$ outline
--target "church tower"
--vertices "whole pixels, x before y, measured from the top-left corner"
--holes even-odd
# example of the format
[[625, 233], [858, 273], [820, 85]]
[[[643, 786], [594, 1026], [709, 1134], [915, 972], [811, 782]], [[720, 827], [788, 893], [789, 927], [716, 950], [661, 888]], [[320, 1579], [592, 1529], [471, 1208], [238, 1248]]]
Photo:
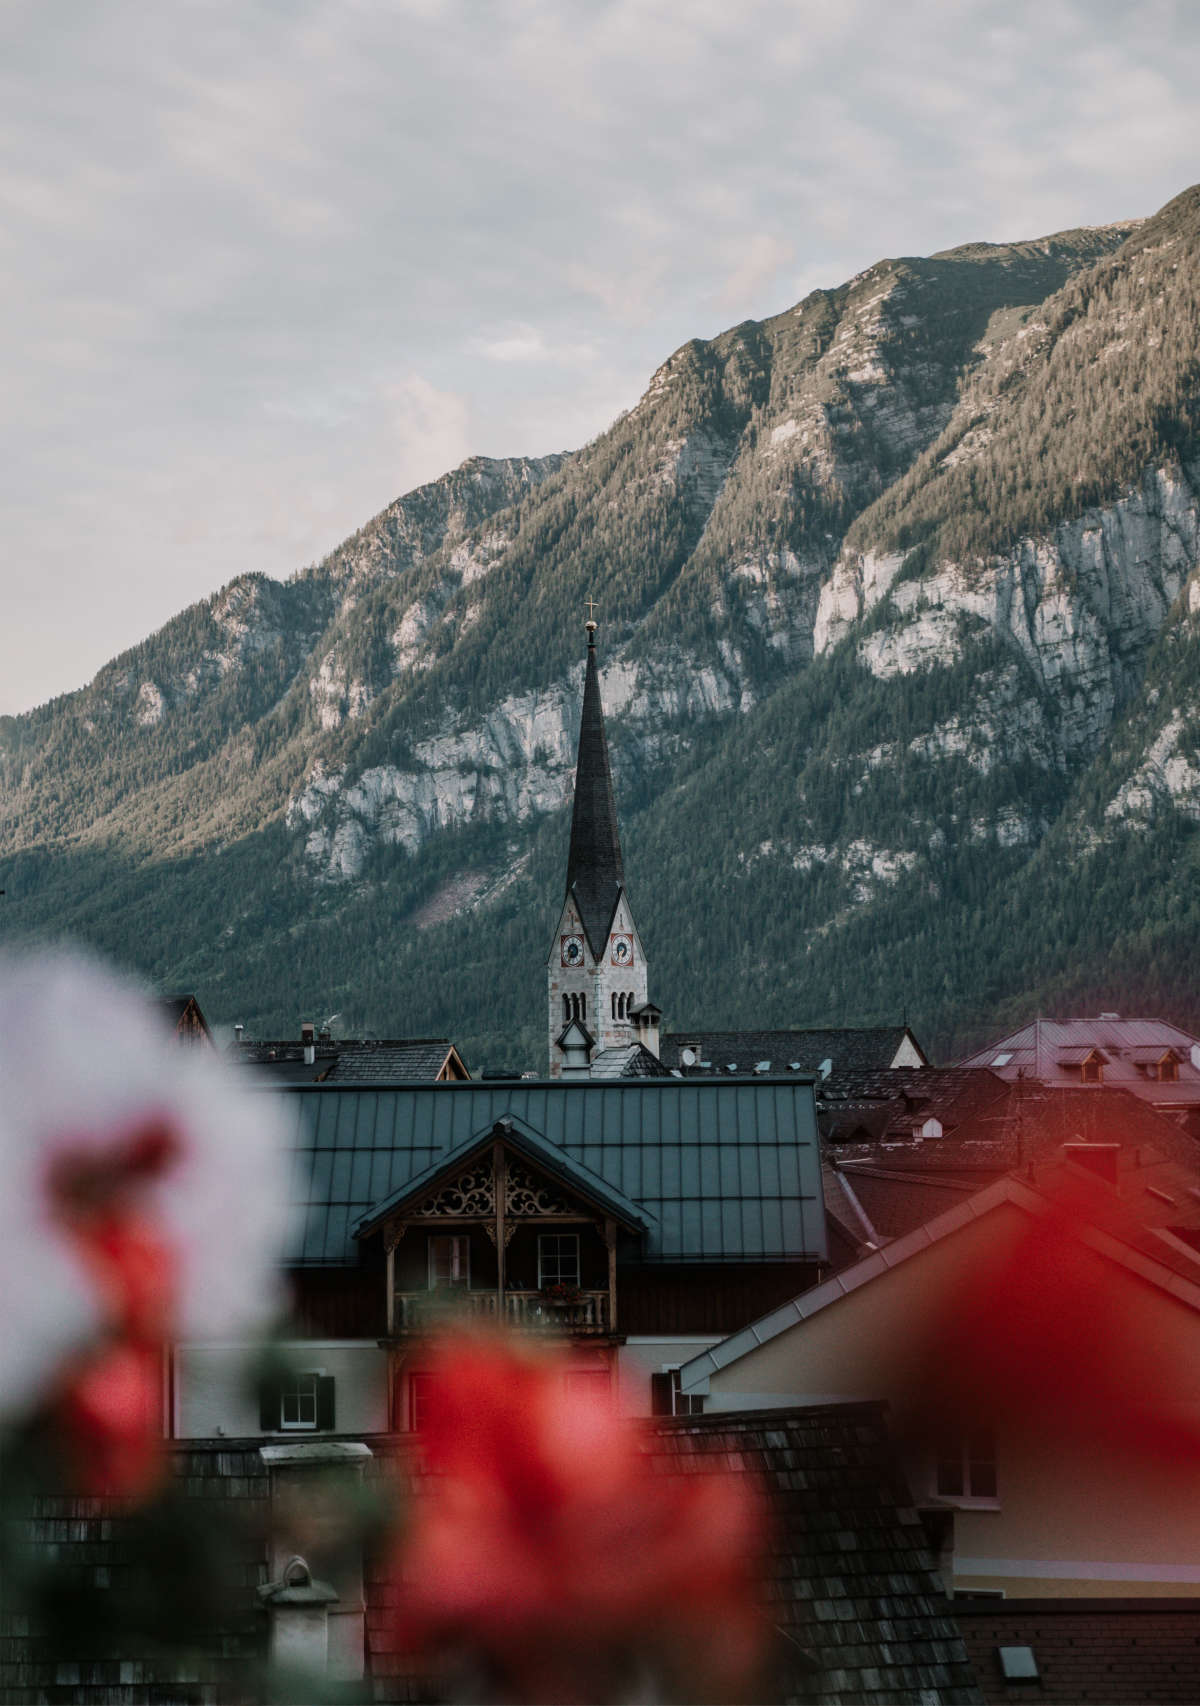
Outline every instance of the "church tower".
[[595, 621], [589, 619], [586, 667], [564, 903], [547, 962], [550, 1075], [555, 1078], [586, 1076], [600, 1051], [641, 1043], [657, 1057], [659, 1010], [647, 1000], [647, 966], [626, 891], [598, 674]]

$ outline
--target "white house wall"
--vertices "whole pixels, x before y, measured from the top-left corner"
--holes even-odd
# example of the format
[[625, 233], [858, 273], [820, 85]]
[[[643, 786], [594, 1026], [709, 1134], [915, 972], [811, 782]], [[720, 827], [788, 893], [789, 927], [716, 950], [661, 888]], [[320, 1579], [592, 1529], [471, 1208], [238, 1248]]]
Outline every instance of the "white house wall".
[[651, 1412], [651, 1376], [682, 1365], [720, 1341], [717, 1335], [665, 1335], [658, 1337], [632, 1337], [618, 1350], [619, 1405], [624, 1414], [648, 1416]]
[[[190, 1344], [176, 1350], [175, 1381], [176, 1434], [181, 1438], [218, 1437], [242, 1438], [261, 1434], [259, 1404], [247, 1378], [247, 1346]], [[387, 1357], [375, 1341], [302, 1341], [286, 1348], [295, 1368], [321, 1372], [335, 1379], [335, 1421], [337, 1433], [378, 1433], [387, 1429]], [[289, 1431], [274, 1437], [295, 1439], [306, 1435]]]

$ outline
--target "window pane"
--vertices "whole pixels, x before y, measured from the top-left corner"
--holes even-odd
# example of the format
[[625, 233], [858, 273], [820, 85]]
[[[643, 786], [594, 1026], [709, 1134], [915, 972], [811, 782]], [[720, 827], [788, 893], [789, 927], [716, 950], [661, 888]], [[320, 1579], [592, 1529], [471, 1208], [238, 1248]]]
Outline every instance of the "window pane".
[[466, 1236], [435, 1235], [429, 1238], [429, 1283], [431, 1288], [448, 1287], [466, 1287], [469, 1283], [469, 1265], [468, 1240]]
[[703, 1414], [703, 1395], [684, 1394], [681, 1388], [681, 1372], [679, 1368], [674, 1368], [670, 1375], [672, 1386], [672, 1410], [675, 1415]]
[[555, 1284], [579, 1285], [580, 1276], [579, 1243], [579, 1234], [540, 1234], [538, 1240], [539, 1286], [543, 1288]]
[[979, 1498], [993, 1498], [997, 1496], [997, 1486], [996, 1467], [993, 1461], [981, 1462], [972, 1461], [970, 1465], [970, 1488], [971, 1496]]
[[949, 1497], [962, 1497], [964, 1492], [963, 1451], [961, 1442], [949, 1438], [940, 1445], [937, 1463], [937, 1493]]
[[280, 1389], [280, 1428], [298, 1428], [316, 1429], [316, 1389], [317, 1375], [311, 1372], [298, 1374], [286, 1379]]
[[988, 1431], [972, 1434], [969, 1444], [968, 1483], [971, 1496], [982, 1498], [993, 1498], [997, 1496], [997, 1479], [994, 1436]]

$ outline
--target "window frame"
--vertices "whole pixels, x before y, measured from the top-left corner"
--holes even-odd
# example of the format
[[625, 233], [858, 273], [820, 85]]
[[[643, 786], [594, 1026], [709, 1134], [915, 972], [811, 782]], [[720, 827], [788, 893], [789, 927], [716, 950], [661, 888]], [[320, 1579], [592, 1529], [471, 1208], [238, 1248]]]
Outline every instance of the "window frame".
[[[427, 1289], [432, 1292], [440, 1290], [469, 1291], [471, 1283], [470, 1240], [468, 1233], [444, 1233], [431, 1231], [428, 1235], [427, 1246]], [[440, 1280], [435, 1271], [435, 1246], [439, 1243], [448, 1243], [454, 1246], [451, 1267], [461, 1269], [459, 1277], [453, 1275], [447, 1280]]]
[[1080, 1083], [1097, 1084], [1104, 1084], [1104, 1070], [1105, 1057], [1097, 1050], [1092, 1050], [1080, 1063]]
[[[997, 1441], [991, 1429], [974, 1429], [935, 1441], [930, 1478], [933, 1494], [939, 1501], [964, 1509], [1001, 1509]], [[951, 1466], [957, 1467], [957, 1477], [946, 1476], [946, 1480], [958, 1479], [959, 1491], [943, 1485], [943, 1470]], [[988, 1492], [976, 1491], [976, 1482], [981, 1479], [991, 1484]]]
[[[324, 1369], [304, 1369], [291, 1372], [281, 1380], [278, 1392], [279, 1406], [278, 1431], [283, 1432], [318, 1432], [318, 1381], [324, 1374]], [[291, 1422], [286, 1419], [285, 1410], [290, 1398], [295, 1398], [298, 1413], [306, 1400], [311, 1402], [312, 1421], [300, 1419]], [[305, 1382], [310, 1384], [307, 1392], [302, 1389]]]
[[[262, 1434], [295, 1436], [336, 1432], [337, 1408], [336, 1379], [322, 1367], [288, 1368], [272, 1374], [259, 1387], [259, 1429]], [[285, 1402], [292, 1397], [296, 1398], [298, 1420], [285, 1420]], [[303, 1419], [303, 1405], [306, 1398], [312, 1402], [312, 1420]], [[309, 1383], [311, 1391], [306, 1393], [301, 1390], [301, 1383]]]
[[[566, 1284], [582, 1290], [582, 1277], [581, 1243], [578, 1231], [572, 1232], [538, 1232], [537, 1259], [538, 1291], [544, 1290], [547, 1286], [555, 1284]], [[549, 1239], [560, 1240], [573, 1240], [575, 1269], [574, 1277], [566, 1277], [559, 1271], [552, 1276], [546, 1274], [544, 1262], [544, 1246]]]
[[651, 1374], [651, 1413], [655, 1415], [686, 1416], [704, 1414], [704, 1396], [700, 1394], [684, 1394], [681, 1387], [681, 1364], [663, 1364], [658, 1371]]

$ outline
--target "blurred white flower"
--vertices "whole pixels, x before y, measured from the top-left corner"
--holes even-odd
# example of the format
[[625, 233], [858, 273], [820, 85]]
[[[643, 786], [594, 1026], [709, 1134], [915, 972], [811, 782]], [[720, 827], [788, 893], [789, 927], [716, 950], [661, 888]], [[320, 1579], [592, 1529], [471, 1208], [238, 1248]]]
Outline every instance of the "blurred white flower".
[[[62, 1202], [64, 1176], [119, 1193], [125, 1210], [169, 1253], [173, 1292], [164, 1328], [171, 1337], [249, 1336], [265, 1325], [281, 1306], [279, 1262], [287, 1214], [284, 1126], [274, 1097], [235, 1086], [210, 1051], [178, 1045], [137, 988], [88, 959], [58, 953], [0, 960], [0, 1420], [24, 1414], [51, 1393], [70, 1359], [85, 1355], [112, 1327], [112, 1304]], [[160, 1158], [151, 1166], [136, 1162], [146, 1133], [155, 1133]]]

